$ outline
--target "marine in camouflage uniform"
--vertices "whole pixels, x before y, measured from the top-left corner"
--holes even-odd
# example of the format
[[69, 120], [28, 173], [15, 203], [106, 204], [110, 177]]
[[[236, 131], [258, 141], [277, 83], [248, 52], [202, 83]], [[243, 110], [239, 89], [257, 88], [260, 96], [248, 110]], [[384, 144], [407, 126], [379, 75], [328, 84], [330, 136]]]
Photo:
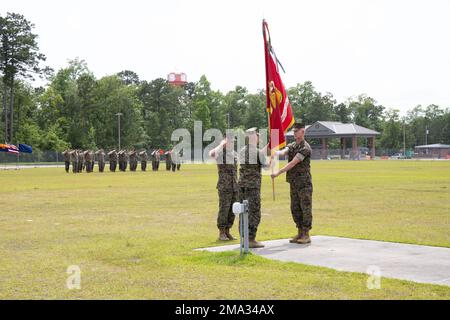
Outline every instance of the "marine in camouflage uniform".
[[109, 163], [111, 173], [116, 171], [118, 156], [116, 151], [115, 149], [109, 152], [108, 151]]
[[172, 163], [171, 168], [174, 173], [176, 170], [180, 170], [181, 164], [181, 150], [179, 153], [175, 153], [172, 148], [171, 153], [171, 157]]
[[94, 155], [92, 151], [91, 150], [87, 150], [83, 153], [85, 166], [86, 168], [86, 172], [89, 173], [93, 172], [93, 164], [94, 166], [93, 159]]
[[151, 156], [152, 170], [152, 171], [156, 171], [156, 150], [153, 150], [150, 155]]
[[78, 170], [77, 172], [81, 173], [83, 170], [85, 165], [84, 162], [84, 155], [82, 150], [78, 150], [77, 154], [78, 158]]
[[232, 206], [234, 202], [238, 201], [238, 190], [239, 190], [237, 182], [237, 155], [235, 151], [226, 144], [226, 140], [223, 140], [221, 144], [210, 152], [209, 155], [216, 160], [218, 172], [218, 181], [216, 187], [218, 191], [219, 201], [219, 208], [217, 222], [217, 226], [219, 230], [219, 240], [224, 241], [235, 240], [235, 238], [231, 235], [230, 230], [232, 227], [235, 219], [235, 215], [232, 211]]
[[104, 172], [105, 162], [105, 153], [103, 149], [101, 149], [96, 152], [97, 156], [98, 165], [99, 169], [99, 172]]
[[181, 159], [183, 156], [183, 150], [180, 150], [179, 154], [178, 155], [178, 159], [176, 167], [177, 171], [179, 171], [181, 167], [181, 165], [182, 159]]
[[78, 155], [77, 150], [72, 150], [69, 152], [70, 156], [70, 160], [72, 163], [72, 171], [73, 173], [77, 173], [78, 171]]
[[161, 153], [160, 155], [160, 151], [159, 149], [155, 151], [155, 171], [158, 171], [159, 169], [160, 163]]
[[71, 158], [70, 155], [70, 151], [71, 150], [67, 149], [62, 153], [64, 158], [65, 168], [66, 173], [70, 172], [69, 171]]
[[147, 163], [148, 158], [146, 150], [144, 150], [139, 153], [139, 154], [141, 162], [141, 169], [142, 171], [146, 171]]
[[93, 150], [89, 150], [90, 166], [90, 172], [93, 172], [94, 171], [95, 161], [95, 154]]
[[119, 164], [119, 170], [125, 172], [128, 164], [126, 151], [125, 150], [121, 150], [118, 154]]
[[304, 139], [304, 126], [296, 122], [293, 129], [296, 141], [291, 143], [283, 150], [277, 154], [288, 155], [289, 162], [286, 166], [276, 173], [272, 174], [273, 178], [286, 171], [286, 180], [290, 185], [291, 213], [294, 221], [298, 230], [298, 234], [291, 239], [290, 242], [304, 244], [312, 242], [308, 233], [312, 227], [312, 195], [313, 191], [312, 178], [310, 170], [311, 148], [309, 144]]
[[258, 138], [256, 128], [252, 128], [246, 131], [248, 142], [244, 148], [239, 153], [239, 160], [240, 164], [239, 175], [239, 197], [241, 202], [244, 200], [248, 200], [249, 204], [249, 244], [250, 248], [257, 248], [264, 247], [264, 245], [256, 240], [257, 231], [261, 218], [261, 201], [260, 197], [261, 183], [261, 171], [263, 167], [267, 167], [268, 163], [265, 154], [268, 146], [261, 150], [257, 148]]
[[172, 164], [172, 156], [171, 151], [168, 151], [165, 153], [166, 157], [166, 170], [169, 171], [171, 170]]
[[138, 164], [137, 157], [137, 152], [134, 150], [133, 150], [128, 153], [129, 157], [130, 169], [130, 171], [135, 172], [137, 168], [137, 162]]

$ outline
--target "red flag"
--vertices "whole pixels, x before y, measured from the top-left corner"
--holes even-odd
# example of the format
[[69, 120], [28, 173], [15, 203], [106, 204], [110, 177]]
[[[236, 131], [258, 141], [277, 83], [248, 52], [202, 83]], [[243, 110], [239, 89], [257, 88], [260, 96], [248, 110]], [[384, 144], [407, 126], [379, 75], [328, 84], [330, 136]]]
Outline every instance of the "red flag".
[[263, 31], [265, 55], [266, 83], [266, 95], [267, 99], [266, 104], [266, 108], [268, 113], [269, 123], [269, 129], [278, 129], [278, 134], [274, 136], [271, 132], [270, 145], [271, 150], [275, 150], [283, 148], [286, 144], [285, 138], [285, 134], [294, 123], [295, 121], [293, 115], [292, 108], [278, 70], [278, 66], [282, 67], [277, 58], [271, 45], [270, 35], [268, 25], [265, 20], [262, 21]]

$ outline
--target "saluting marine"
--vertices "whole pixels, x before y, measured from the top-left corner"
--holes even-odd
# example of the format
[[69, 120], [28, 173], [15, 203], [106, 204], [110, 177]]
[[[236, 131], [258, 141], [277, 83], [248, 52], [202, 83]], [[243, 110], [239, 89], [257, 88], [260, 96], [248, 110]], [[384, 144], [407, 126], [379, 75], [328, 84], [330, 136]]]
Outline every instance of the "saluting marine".
[[183, 150], [180, 150], [176, 156], [176, 167], [177, 171], [179, 171], [181, 167], [181, 165], [183, 154]]
[[87, 150], [83, 152], [84, 160], [86, 171], [88, 173], [94, 172], [93, 171], [93, 165], [94, 165], [93, 161], [93, 157], [94, 155], [92, 151], [88, 150]]
[[133, 148], [133, 150], [128, 152], [129, 159], [130, 165], [130, 171], [136, 171], [137, 167], [137, 153]]
[[146, 150], [142, 150], [139, 154], [141, 162], [141, 169], [142, 171], [146, 171], [147, 163], [147, 154]]
[[267, 167], [268, 163], [266, 159], [267, 145], [261, 150], [257, 148], [259, 138], [255, 127], [246, 131], [246, 146], [240, 150], [239, 157], [240, 166], [239, 175], [239, 191], [240, 201], [248, 200], [249, 204], [249, 248], [260, 248], [265, 246], [256, 240], [257, 229], [261, 219], [261, 200], [260, 196], [261, 186], [261, 171], [263, 167]]
[[166, 158], [165, 162], [166, 160], [166, 170], [169, 171], [171, 170], [172, 164], [172, 158], [171, 149], [170, 151], [166, 151], [165, 154]]
[[125, 150], [120, 150], [118, 154], [119, 164], [119, 170], [125, 172], [127, 168], [128, 163], [127, 160], [127, 154]]
[[160, 160], [161, 154], [159, 149], [158, 149], [154, 151], [155, 155], [154, 153], [155, 165], [155, 171], [158, 171], [159, 169], [160, 164]]
[[70, 154], [70, 159], [72, 163], [72, 171], [73, 173], [77, 173], [78, 171], [78, 155], [76, 150], [72, 150], [68, 153]]
[[216, 160], [218, 172], [218, 181], [216, 187], [218, 191], [219, 201], [219, 208], [217, 220], [217, 226], [219, 230], [219, 240], [221, 241], [236, 240], [230, 233], [230, 230], [233, 225], [235, 217], [232, 208], [234, 202], [238, 201], [237, 167], [237, 155], [233, 148], [233, 143], [227, 139], [224, 139], [219, 146], [210, 151], [209, 156]]
[[108, 153], [109, 161], [110, 171], [115, 173], [117, 165], [118, 157], [117, 151], [115, 149], [109, 152]]
[[96, 152], [98, 164], [99, 170], [99, 172], [104, 172], [105, 162], [105, 153], [103, 149], [101, 149]]
[[161, 154], [159, 150], [160, 149], [155, 149], [157, 150], [153, 150], [152, 155], [152, 170], [154, 171], [158, 171], [159, 169], [159, 163], [161, 160]]
[[64, 158], [65, 168], [66, 173], [70, 172], [69, 171], [71, 158], [70, 155], [70, 151], [72, 150], [66, 149], [62, 154]]
[[83, 170], [85, 165], [84, 162], [84, 157], [83, 152], [80, 148], [77, 152], [78, 160], [78, 171], [80, 174]]

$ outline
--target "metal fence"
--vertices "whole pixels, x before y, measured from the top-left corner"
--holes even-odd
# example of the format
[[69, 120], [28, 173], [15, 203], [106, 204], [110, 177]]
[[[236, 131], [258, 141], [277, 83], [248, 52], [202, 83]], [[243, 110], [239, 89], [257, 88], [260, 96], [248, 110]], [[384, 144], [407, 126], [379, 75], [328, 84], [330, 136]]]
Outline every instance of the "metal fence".
[[[13, 166], [17, 164], [24, 165], [64, 165], [64, 159], [61, 152], [53, 151], [44, 151], [34, 150], [32, 154], [19, 153], [19, 155], [0, 152], [0, 166]], [[313, 148], [312, 153], [312, 159], [335, 160], [370, 160], [371, 151], [366, 148], [359, 148], [356, 152], [349, 148], [344, 152], [340, 149], [327, 149], [326, 151], [320, 148]], [[375, 156], [375, 160], [380, 159], [404, 159], [419, 158], [410, 149], [405, 153], [401, 150], [380, 149], [376, 149]], [[161, 161], [165, 160], [164, 154], [161, 157]], [[428, 159], [433, 159], [432, 155], [429, 155]], [[182, 162], [186, 163], [189, 162], [185, 160]], [[148, 161], [151, 161], [150, 156]]]
[[0, 152], [0, 164], [14, 164], [18, 163], [23, 164], [43, 164], [47, 163], [54, 164], [63, 163], [63, 157], [61, 152], [53, 151], [44, 151], [34, 150], [32, 154], [23, 153], [17, 154], [13, 154], [2, 152]]

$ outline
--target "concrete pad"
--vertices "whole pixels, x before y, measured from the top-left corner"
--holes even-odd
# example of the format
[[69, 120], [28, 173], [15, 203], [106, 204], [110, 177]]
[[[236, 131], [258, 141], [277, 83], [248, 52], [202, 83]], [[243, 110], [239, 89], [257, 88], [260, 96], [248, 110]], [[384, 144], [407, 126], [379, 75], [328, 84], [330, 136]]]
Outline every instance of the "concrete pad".
[[[312, 243], [307, 245], [292, 244], [286, 239], [263, 241], [265, 248], [251, 249], [252, 253], [271, 259], [289, 262], [295, 262], [309, 265], [326, 267], [341, 271], [359, 272], [367, 273], [369, 267], [374, 266], [378, 267], [382, 277], [401, 279], [424, 283], [430, 283], [450, 286], [450, 248], [426, 246], [367, 240], [363, 240], [328, 236], [312, 236]], [[220, 252], [234, 250], [239, 250], [239, 244], [197, 249], [213, 252]]]

